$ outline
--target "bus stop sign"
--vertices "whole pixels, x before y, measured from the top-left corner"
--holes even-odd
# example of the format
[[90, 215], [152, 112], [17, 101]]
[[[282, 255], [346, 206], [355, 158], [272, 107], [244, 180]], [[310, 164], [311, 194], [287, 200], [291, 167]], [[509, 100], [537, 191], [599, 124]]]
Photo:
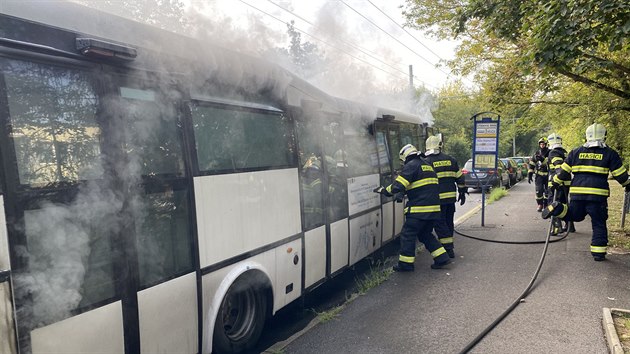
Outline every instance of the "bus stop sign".
[[[482, 112], [473, 116], [474, 121], [473, 138], [473, 169], [483, 170], [496, 169], [497, 165], [499, 142], [499, 133], [500, 117], [498, 114], [490, 112]], [[491, 114], [497, 117], [490, 117]]]

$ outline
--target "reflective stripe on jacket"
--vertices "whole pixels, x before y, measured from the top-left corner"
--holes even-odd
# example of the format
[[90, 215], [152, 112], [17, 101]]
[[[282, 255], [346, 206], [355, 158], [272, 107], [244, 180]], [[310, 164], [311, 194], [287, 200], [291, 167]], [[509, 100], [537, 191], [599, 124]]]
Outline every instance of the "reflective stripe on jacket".
[[407, 194], [408, 200], [405, 208], [405, 212], [408, 216], [412, 215], [418, 218], [431, 220], [440, 219], [440, 209], [439, 188], [437, 175], [431, 165], [424, 159], [417, 155], [408, 156], [400, 174], [390, 186], [386, 187], [387, 195], [393, 195], [402, 192]]
[[456, 160], [450, 156], [441, 152], [440, 153], [428, 155], [425, 158], [432, 166], [436, 173], [439, 181], [439, 190], [440, 204], [444, 204], [455, 203], [457, 198], [457, 188], [465, 188], [465, 178], [460, 169]]
[[[571, 186], [570, 189], [571, 199], [579, 200], [600, 201], [606, 200], [609, 195], [609, 186], [607, 181], [609, 173], [623, 186], [628, 185], [628, 173], [626, 169], [623, 165], [620, 157], [616, 151], [608, 147], [588, 147], [581, 146], [571, 151], [568, 155], [565, 161], [561, 166], [560, 173], [554, 177], [554, 181], [560, 183], [571, 180]], [[570, 178], [573, 173], [573, 179]]]

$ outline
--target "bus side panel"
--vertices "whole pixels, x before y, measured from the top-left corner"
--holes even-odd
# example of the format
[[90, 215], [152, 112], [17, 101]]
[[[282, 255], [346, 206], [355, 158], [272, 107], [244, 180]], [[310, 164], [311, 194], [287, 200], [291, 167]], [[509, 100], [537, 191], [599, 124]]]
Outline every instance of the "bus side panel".
[[404, 221], [404, 203], [394, 203], [394, 215], [395, 225], [394, 234], [397, 235], [401, 232], [403, 227]]
[[380, 247], [381, 233], [380, 220], [381, 222], [381, 212], [380, 209], [349, 220], [350, 228], [350, 263], [351, 265], [355, 263], [371, 253], [377, 248]]
[[331, 274], [348, 265], [348, 252], [349, 248], [348, 244], [349, 240], [348, 231], [348, 221], [346, 218], [330, 224], [331, 244], [331, 261], [330, 270]]
[[325, 277], [326, 273], [326, 230], [325, 226], [305, 232], [305, 257], [304, 261], [305, 267], [305, 287], [308, 287]]
[[275, 170], [197, 177], [194, 180], [199, 240], [200, 264], [202, 268], [300, 233], [301, 229], [298, 170], [294, 169]]
[[393, 202], [389, 202], [382, 205], [383, 220], [383, 224], [382, 231], [383, 229], [382, 241], [385, 242], [389, 240], [393, 237], [394, 227], [394, 209]]
[[143, 353], [198, 353], [197, 328], [197, 312], [196, 279], [195, 273], [191, 273], [138, 292], [138, 305], [140, 328], [141, 349]]
[[302, 240], [298, 239], [275, 249], [276, 255], [276, 278], [275, 282], [276, 295], [274, 299], [274, 308], [279, 309], [290, 303], [301, 295], [301, 289], [302, 273], [301, 275], [302, 262], [300, 258], [301, 254]]
[[[81, 353], [85, 354], [92, 353], [124, 353], [122, 306], [121, 301], [117, 302], [95, 309], [47, 326], [38, 328], [31, 332], [32, 353]], [[72, 333], [71, 337], [67, 333]]]
[[[0, 276], [0, 353], [17, 353], [15, 340], [14, 323], [12, 297], [9, 279], [3, 281]], [[4, 208], [4, 198], [0, 194], [0, 271], [10, 270], [10, 264], [8, 248], [8, 241]]]

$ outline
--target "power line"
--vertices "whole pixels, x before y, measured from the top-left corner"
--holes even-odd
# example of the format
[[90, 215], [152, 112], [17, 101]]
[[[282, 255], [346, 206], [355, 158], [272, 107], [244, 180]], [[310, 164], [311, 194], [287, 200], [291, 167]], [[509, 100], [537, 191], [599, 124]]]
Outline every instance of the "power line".
[[[323, 43], [336, 50], [340, 51], [349, 56], [364, 63], [377, 69], [387, 74], [398, 78], [403, 80], [403, 78], [387, 71], [372, 64], [347, 52], [340, 48], [338, 48], [331, 44], [297, 27], [293, 27], [297, 30], [309, 36], [318, 41]], [[242, 0], [238, 0], [248, 6], [284, 24], [286, 24], [285, 20], [280, 19], [275, 16], [248, 3]], [[436, 89], [438, 88], [432, 86], [425, 83], [425, 85]]]
[[[393, 69], [406, 75], [407, 73], [391, 65], [386, 62], [375, 56], [375, 54], [361, 47], [350, 42], [346, 41], [342, 39], [337, 39], [341, 42], [361, 52], [375, 60]], [[281, 9], [289, 13], [307, 23], [317, 29], [317, 27], [311, 22], [289, 10], [270, 0], [267, 1]], [[424, 84], [424, 82], [418, 78], [418, 80]]]
[[401, 29], [415, 40], [422, 46], [441, 60], [445, 60], [423, 43], [414, 36], [402, 26], [400, 25], [386, 13], [369, 0], [367, 0], [370, 4], [384, 15], [389, 19]]
[[[367, 21], [374, 26], [383, 32], [396, 41], [423, 60], [431, 65], [436, 66], [433, 63], [415, 51], [395, 37], [386, 31], [376, 24], [371, 20], [355, 9], [342, 0], [340, 0], [340, 2], [349, 8]], [[451, 75], [439, 68], [435, 68], [440, 71], [446, 75]]]

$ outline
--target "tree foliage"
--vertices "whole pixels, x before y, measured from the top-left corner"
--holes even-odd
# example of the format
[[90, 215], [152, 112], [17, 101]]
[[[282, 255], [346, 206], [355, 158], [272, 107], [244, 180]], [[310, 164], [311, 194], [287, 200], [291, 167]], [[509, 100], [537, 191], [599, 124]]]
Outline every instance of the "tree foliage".
[[[630, 146], [627, 137], [630, 107], [630, 3], [622, 1], [573, 0], [408, 0], [403, 12], [409, 26], [427, 31], [442, 39], [458, 37], [461, 41], [455, 59], [448, 64], [460, 74], [474, 74], [480, 86], [480, 97], [484, 98], [485, 110], [499, 111], [503, 117], [502, 128], [510, 128], [517, 141], [528, 136], [532, 141], [520, 141], [526, 146], [517, 146], [517, 150], [535, 149], [536, 138], [554, 132], [560, 132], [572, 149], [583, 141], [584, 129], [594, 122], [601, 122], [609, 128], [608, 143], [623, 154], [630, 155]], [[507, 145], [502, 138], [501, 151]]]

